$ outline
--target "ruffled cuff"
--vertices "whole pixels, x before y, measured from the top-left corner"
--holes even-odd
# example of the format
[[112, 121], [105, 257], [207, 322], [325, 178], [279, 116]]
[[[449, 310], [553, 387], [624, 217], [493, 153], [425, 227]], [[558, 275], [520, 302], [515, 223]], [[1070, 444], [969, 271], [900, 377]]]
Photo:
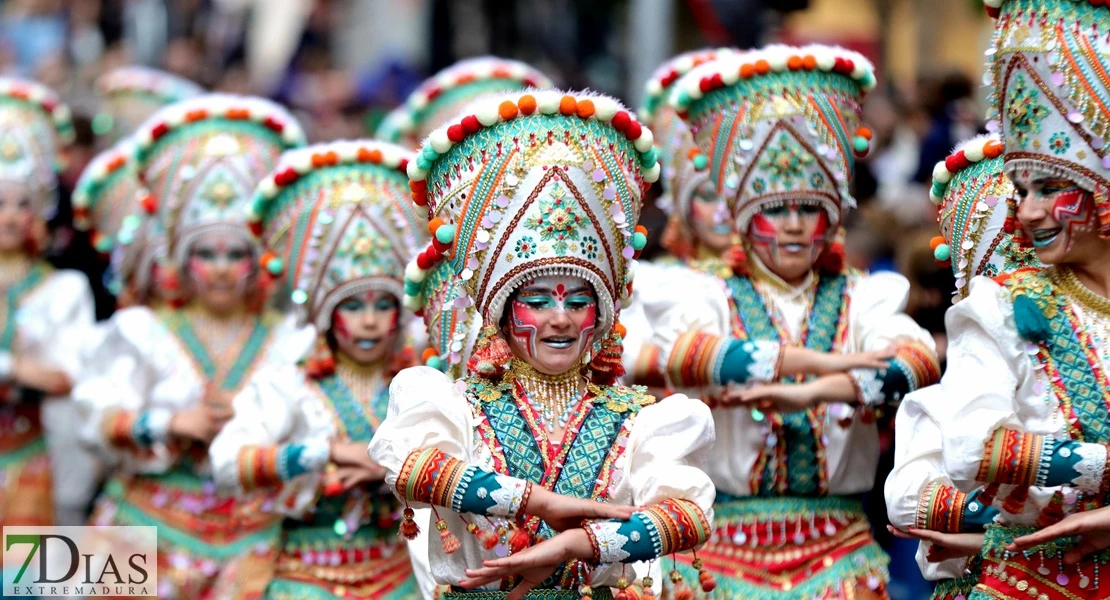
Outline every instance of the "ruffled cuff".
[[583, 525], [594, 551], [594, 561], [598, 563], [627, 563], [652, 560], [670, 554], [694, 549], [707, 541], [710, 531], [710, 526], [704, 514], [698, 506], [688, 500], [668, 499], [641, 512], [634, 513], [628, 521], [609, 520], [586, 521]]
[[983, 482], [1029, 486], [1052, 487], [1064, 485], [1072, 486], [1084, 492], [1105, 492], [1110, 485], [1110, 474], [1107, 462], [1107, 447], [1101, 444], [1084, 443], [1072, 440], [1059, 440], [1046, 436], [999, 428], [986, 443], [977, 478]]
[[889, 402], [898, 402], [908, 394], [938, 382], [940, 378], [939, 364], [935, 352], [918, 340], [901, 344], [886, 369], [852, 369], [849, 373], [857, 393], [857, 401], [866, 406], [876, 406]]
[[456, 512], [514, 518], [523, 512], [527, 505], [532, 489], [532, 484], [524, 480], [483, 470], [453, 458], [436, 448], [413, 451], [405, 460], [396, 483], [397, 492], [406, 500], [450, 508]]
[[778, 342], [743, 340], [716, 336], [702, 332], [688, 332], [680, 335], [673, 346], [666, 368], [667, 373], [676, 387], [685, 388], [724, 385], [728, 383], [767, 382], [777, 380], [782, 358], [783, 348]]
[[132, 411], [118, 409], [106, 412], [102, 426], [102, 433], [105, 439], [111, 446], [122, 449], [150, 448], [157, 443], [165, 443], [169, 437], [169, 425], [173, 415], [172, 411], [165, 409], [151, 409], [137, 413]]
[[920, 498], [915, 523], [916, 528], [948, 533], [961, 533], [982, 532], [994, 519], [1000, 513], [997, 509], [979, 500], [980, 490], [967, 495], [952, 486], [935, 482], [928, 485]]

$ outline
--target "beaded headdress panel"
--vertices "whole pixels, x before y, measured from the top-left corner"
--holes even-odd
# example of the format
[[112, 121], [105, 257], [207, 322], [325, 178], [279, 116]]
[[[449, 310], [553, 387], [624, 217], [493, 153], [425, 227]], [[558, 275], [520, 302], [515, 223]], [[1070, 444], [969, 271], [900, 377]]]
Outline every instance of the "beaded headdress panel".
[[359, 140], [320, 144], [285, 152], [274, 172], [262, 179], [248, 214], [250, 226], [270, 252], [262, 257], [262, 267], [275, 276], [286, 273], [285, 291], [319, 332], [329, 329], [332, 312], [346, 297], [370, 290], [386, 291], [400, 300], [404, 297], [404, 269], [409, 260], [427, 243], [426, 220], [422, 210], [412, 204], [405, 169], [415, 155], [397, 145], [377, 141]]
[[798, 47], [772, 45], [762, 49], [721, 59], [695, 68], [674, 85], [668, 102], [688, 122], [698, 146], [707, 158], [710, 178], [718, 194], [725, 199], [741, 233], [746, 232], [752, 217], [766, 205], [798, 200], [818, 201], [829, 214], [831, 231], [841, 223], [842, 212], [855, 205], [848, 186], [857, 154], [868, 150], [870, 131], [860, 126], [861, 103], [865, 93], [876, 85], [872, 64], [857, 53], [840, 48], [817, 45]]
[[283, 150], [304, 146], [304, 134], [296, 120], [280, 106], [262, 98], [211, 94], [184, 101], [162, 109], [145, 122], [135, 135], [137, 166], [140, 177], [152, 195], [169, 243], [169, 255], [176, 265], [183, 265], [190, 246], [200, 234], [216, 230], [230, 230], [248, 236], [246, 216], [258, 182], [274, 169]]
[[134, 214], [147, 206], [153, 208], [152, 200], [147, 200], [148, 192], [139, 180], [134, 161], [134, 143], [126, 138], [93, 158], [83, 171], [75, 186], [72, 198], [76, 228], [85, 231], [89, 231], [93, 247], [104, 255], [111, 252], [126, 219], [129, 225], [128, 229], [134, 229], [141, 216]]
[[991, 129], [999, 126], [1005, 143], [1004, 168], [1011, 175], [1019, 169], [1034, 169], [1063, 177], [1094, 193], [1101, 237], [1110, 237], [1110, 9], [1102, 2], [1082, 0], [985, 0], [988, 12], [997, 19], [988, 81], [993, 82], [994, 92], [991, 101]]
[[708, 159], [698, 148], [686, 123], [667, 102], [667, 98], [674, 85], [683, 75], [703, 64], [738, 53], [736, 49], [728, 48], [698, 50], [682, 54], [672, 58], [657, 68], [646, 84], [644, 105], [637, 113], [654, 133], [662, 167], [661, 177], [664, 189], [658, 204], [670, 216], [689, 229], [690, 202], [698, 186], [709, 180]]
[[531, 88], [545, 89], [553, 87], [551, 80], [537, 69], [523, 62], [495, 57], [479, 57], [460, 61], [442, 70], [426, 80], [408, 97], [402, 105], [388, 114], [382, 122], [375, 134], [376, 138], [403, 145], [414, 149], [418, 148], [426, 136], [457, 113], [460, 109], [481, 96]]
[[37, 83], [20, 79], [0, 78], [0, 183], [19, 186], [30, 189], [34, 213], [48, 219], [52, 217], [56, 209], [57, 174], [60, 168], [61, 150], [73, 141], [74, 133], [70, 110], [53, 91]]
[[189, 80], [163, 71], [139, 66], [128, 66], [111, 70], [97, 79], [96, 86], [102, 98], [101, 113], [97, 115], [95, 125], [98, 132], [103, 131], [111, 144], [131, 134], [148, 118], [162, 107], [203, 94], [203, 88]]
[[409, 275], [406, 304], [422, 307], [429, 298], [425, 288], [429, 274], [442, 259], [440, 280], [460, 279], [446, 305], [457, 331], [480, 320], [485, 326], [498, 325], [509, 295], [519, 286], [539, 276], [574, 275], [591, 283], [597, 293], [599, 313], [597, 331], [608, 334], [615, 322], [620, 303], [630, 295], [632, 260], [646, 244], [645, 232], [637, 225], [644, 188], [658, 179], [660, 168], [651, 132], [615, 100], [598, 94], [549, 91], [511, 93], [477, 101], [432, 134], [408, 170], [415, 203], [427, 207], [433, 246], [419, 255]]
[[938, 208], [938, 220], [944, 243], [934, 246], [934, 254], [938, 261], [950, 263], [956, 282], [955, 302], [967, 297], [970, 278], [980, 275], [991, 277], [1040, 264], [1031, 247], [1025, 248], [1015, 239], [1016, 207], [1013, 185], [1003, 171], [1003, 144], [997, 134], [976, 137], [961, 143], [952, 154], [934, 168], [930, 199]]

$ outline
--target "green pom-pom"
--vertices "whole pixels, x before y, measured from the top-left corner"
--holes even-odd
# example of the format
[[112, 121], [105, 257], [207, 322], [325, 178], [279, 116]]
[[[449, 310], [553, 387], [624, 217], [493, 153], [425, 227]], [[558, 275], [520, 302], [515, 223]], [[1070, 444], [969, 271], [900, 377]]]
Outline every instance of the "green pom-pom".
[[430, 144], [424, 146], [420, 154], [430, 162], [435, 161], [439, 155]]
[[1021, 337], [1031, 342], [1042, 342], [1048, 340], [1052, 334], [1049, 322], [1034, 300], [1025, 295], [1019, 295], [1014, 298], [1013, 302], [1015, 325]]
[[435, 235], [437, 240], [442, 244], [449, 244], [454, 241], [455, 233], [455, 226], [450, 224], [445, 224], [436, 229]]
[[291, 295], [291, 299], [294, 303], [299, 305], [307, 302], [308, 298], [308, 294], [304, 290], [298, 289], [293, 291]]
[[443, 369], [443, 361], [441, 357], [437, 356], [433, 356], [428, 358], [426, 362], [425, 361], [426, 366], [430, 367], [434, 369], [442, 371]]
[[939, 244], [934, 251], [934, 258], [938, 261], [942, 262], [947, 261], [951, 258], [951, 247], [947, 244]]
[[647, 151], [640, 154], [643, 165], [647, 168], [652, 168], [656, 164], [658, 157], [657, 149], [653, 146]]
[[131, 244], [134, 240], [134, 229], [130, 228], [121, 230], [117, 237], [117, 241], [122, 245], [126, 246]]
[[688, 92], [684, 90], [679, 90], [677, 96], [678, 103], [685, 105], [689, 105], [690, 99]]
[[92, 119], [91, 126], [94, 134], [98, 136], [106, 135], [110, 132], [114, 125], [114, 119], [110, 114], [104, 113], [99, 113]]
[[867, 152], [869, 148], [869, 141], [865, 137], [859, 136], [854, 137], [852, 142], [854, 151], [858, 153], [862, 154]]
[[700, 171], [705, 169], [708, 165], [708, 157], [704, 154], [697, 154], [693, 159], [693, 165], [696, 170]]
[[422, 283], [406, 280], [404, 284], [404, 290], [407, 295], [412, 296], [416, 296], [420, 294], [422, 289]]
[[284, 264], [282, 259], [278, 257], [272, 257], [267, 263], [266, 267], [270, 274], [276, 276], [281, 274], [283, 270]]
[[631, 244], [634, 250], [639, 251], [643, 250], [647, 243], [647, 237], [641, 232], [635, 232], [631, 238]]
[[873, 73], [868, 70], [859, 81], [862, 86], [866, 88], [872, 86], [875, 82], [875, 77]]
[[934, 181], [931, 186], [932, 195], [939, 198], [943, 198], [947, 188], [947, 185], [939, 182]]
[[121, 222], [121, 228], [126, 229], [136, 229], [141, 226], [141, 219], [138, 215], [130, 214], [125, 217]]
[[418, 168], [423, 171], [427, 171], [431, 168], [432, 160], [427, 159], [424, 155], [418, 155], [416, 159], [416, 163]]

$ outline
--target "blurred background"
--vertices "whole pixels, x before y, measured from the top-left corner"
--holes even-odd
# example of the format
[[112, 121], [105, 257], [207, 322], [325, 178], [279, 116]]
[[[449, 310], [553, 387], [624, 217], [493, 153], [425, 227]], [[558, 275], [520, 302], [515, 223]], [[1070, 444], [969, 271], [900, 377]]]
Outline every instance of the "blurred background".
[[[368, 136], [381, 118], [427, 76], [461, 58], [492, 54], [528, 61], [567, 88], [592, 88], [638, 106], [645, 81], [657, 66], [675, 53], [710, 46], [754, 47], [768, 42], [838, 44], [860, 52], [876, 62], [880, 84], [867, 101], [864, 122], [874, 130], [876, 143], [855, 178], [859, 209], [848, 220], [849, 261], [860, 268], [898, 270], [912, 281], [909, 313], [936, 335], [943, 356], [943, 315], [953, 289], [951, 272], [935, 263], [927, 241], [937, 234], [935, 209], [928, 200], [926, 183], [934, 166], [960, 140], [980, 131], [985, 107], [981, 78], [992, 25], [977, 0], [79, 0], [0, 0], [0, 73], [32, 77], [60, 91], [78, 116], [79, 145], [69, 158], [65, 184], [71, 185], [95, 152], [97, 100], [92, 82], [104, 71], [125, 64], [141, 64], [173, 71], [214, 90], [265, 95], [286, 104], [302, 121], [312, 141]], [[912, 560], [916, 544], [897, 545], [886, 535], [881, 472], [871, 503], [877, 536], [893, 554], [891, 596], [897, 600], [924, 598], [929, 590]], [[98, 284], [98, 264], [86, 240], [69, 226], [69, 206], [64, 203], [54, 222], [54, 263], [85, 269]], [[644, 220], [654, 234], [664, 225], [660, 212], [646, 209]], [[102, 317], [112, 310], [103, 294], [97, 304]], [[892, 444], [888, 426], [885, 448]]]

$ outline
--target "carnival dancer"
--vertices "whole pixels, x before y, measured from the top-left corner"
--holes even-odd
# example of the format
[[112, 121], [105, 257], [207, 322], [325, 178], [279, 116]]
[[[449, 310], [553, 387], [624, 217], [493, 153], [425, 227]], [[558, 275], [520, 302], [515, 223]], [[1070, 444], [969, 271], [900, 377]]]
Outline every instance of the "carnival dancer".
[[81, 436], [120, 463], [96, 508], [93, 524], [152, 525], [159, 527], [159, 596], [180, 598], [260, 596], [269, 576], [281, 522], [260, 509], [261, 498], [239, 499], [217, 492], [207, 457], [208, 444], [231, 415], [231, 398], [259, 367], [296, 362], [310, 348], [315, 332], [266, 308], [267, 283], [275, 273], [257, 267], [261, 252], [252, 239], [245, 219], [257, 182], [275, 167], [282, 150], [303, 145], [303, 134], [297, 122], [283, 109], [263, 99], [210, 94], [167, 107], [152, 116], [136, 135], [137, 169], [152, 195], [170, 242], [163, 283], [178, 295], [157, 310], [137, 305], [117, 313], [73, 394], [88, 415]]
[[68, 393], [79, 369], [76, 343], [94, 323], [93, 300], [86, 276], [74, 271], [56, 271], [41, 256], [49, 241], [45, 222], [54, 214], [57, 202], [57, 170], [62, 161], [64, 145], [72, 141], [73, 129], [69, 110], [50, 89], [30, 81], [0, 78], [0, 287], [3, 291], [3, 324], [0, 335], [0, 525], [31, 525], [72, 524], [73, 508], [81, 491], [74, 489], [82, 474], [66, 462], [67, 442], [77, 424]]
[[[981, 490], [966, 494], [955, 488], [943, 468], [941, 433], [937, 425], [919, 406], [947, 401], [940, 387], [935, 385], [912, 393], [897, 413], [895, 425], [895, 466], [886, 481], [887, 512], [893, 535], [924, 540], [916, 557], [925, 579], [939, 580], [932, 598], [952, 599], [969, 594], [978, 581], [978, 557], [985, 527], [997, 516], [998, 510], [977, 500]], [[938, 207], [938, 220], [942, 236], [932, 239], [935, 259], [950, 266], [957, 281], [953, 304], [967, 297], [969, 280], [980, 275], [994, 277], [1039, 265], [1031, 245], [1019, 232], [1013, 186], [1002, 170], [1003, 143], [998, 135], [977, 136], [960, 144], [945, 161], [938, 163], [931, 198]]]
[[369, 446], [370, 457], [386, 469], [386, 481], [406, 505], [402, 534], [416, 534], [410, 507], [432, 505], [439, 542], [430, 546], [433, 577], [449, 587], [444, 598], [609, 598], [612, 586], [625, 598], [633, 578], [623, 564], [697, 548], [708, 536], [713, 489], [702, 469], [713, 437], [707, 408], [680, 395], [657, 401], [642, 389], [614, 385], [621, 371], [619, 304], [630, 292], [629, 265], [644, 241], [635, 228], [644, 186], [658, 179], [659, 167], [650, 132], [616, 101], [601, 95], [547, 91], [509, 93], [477, 101], [435, 132], [408, 169], [415, 203], [428, 207], [433, 241], [407, 275], [406, 304], [423, 304], [422, 282], [437, 263], [446, 264], [465, 282], [449, 317], [465, 324], [477, 313], [484, 327], [468, 363], [471, 376], [455, 381], [438, 371], [421, 366], [401, 372], [392, 382], [389, 414]]
[[93, 119], [93, 131], [107, 141], [106, 146], [112, 146], [132, 134], [154, 113], [165, 106], [200, 95], [204, 92], [203, 88], [189, 80], [170, 73], [142, 66], [125, 66], [110, 70], [99, 77], [95, 83], [101, 99], [100, 111]]
[[[873, 409], [936, 380], [939, 375], [931, 337], [902, 312], [908, 291], [906, 279], [891, 273], [868, 275], [844, 268], [841, 248], [831, 239], [852, 201], [848, 187], [856, 152], [866, 152], [870, 133], [859, 125], [861, 97], [876, 84], [870, 63], [860, 55], [838, 48], [774, 46], [697, 67], [675, 84], [669, 102], [690, 125], [712, 184], [725, 201], [742, 237], [743, 260], [734, 260], [726, 294], [691, 299], [658, 324], [657, 337], [666, 373], [675, 387], [710, 387], [754, 381], [780, 382], [751, 388], [731, 387], [705, 394], [713, 402], [718, 444], [709, 470], [718, 491], [716, 535], [700, 554], [704, 567], [716, 574], [727, 597], [884, 597], [887, 559], [873, 540], [860, 502], [853, 497], [872, 488], [879, 452]], [[880, 368], [802, 370], [775, 360], [790, 353], [766, 353], [767, 346], [804, 347], [825, 356], [893, 348], [891, 360]], [[712, 328], [722, 310], [731, 316], [728, 330]], [[830, 372], [819, 378], [796, 377], [795, 373]]]
[[464, 59], [443, 69], [421, 83], [406, 99], [403, 104], [387, 114], [375, 132], [375, 138], [398, 144], [413, 149], [418, 149], [427, 136], [456, 114], [462, 108], [479, 97], [502, 92], [523, 90], [528, 88], [543, 89], [553, 88], [553, 84], [548, 77], [532, 66], [520, 61], [489, 56]]
[[[1108, 484], [1106, 450], [1109, 439], [1107, 402], [1110, 386], [1106, 373], [1110, 351], [1110, 271], [1105, 257], [1110, 248], [1110, 163], [1105, 140], [1110, 131], [1110, 87], [1104, 75], [1110, 68], [1106, 6], [1067, 0], [991, 0], [986, 7], [997, 18], [991, 75], [997, 87], [991, 103], [1004, 140], [1003, 167], [1017, 190], [1017, 216], [1044, 269], [1020, 270], [1005, 277], [973, 279], [968, 297], [947, 312], [946, 325], [951, 334], [948, 369], [940, 385], [945, 402], [906, 401], [935, 420], [941, 432], [944, 469], [958, 490], [970, 492], [981, 486], [980, 502], [999, 508], [1000, 514], [985, 535], [982, 576], [971, 597], [1100, 598], [1099, 573], [1107, 558], [1103, 552], [1070, 565], [1063, 558], [1075, 541], [1067, 538], [1019, 551], [1009, 542], [1060, 520], [1065, 515], [1105, 505]], [[938, 167], [934, 174], [943, 182], [948, 176]]]
[[412, 364], [415, 356], [403, 326], [412, 316], [401, 309], [405, 265], [427, 242], [426, 219], [411, 201], [405, 168], [416, 156], [401, 147], [383, 142], [341, 141], [288, 151], [274, 172], [260, 183], [252, 211], [252, 225], [272, 254], [263, 257], [269, 267], [275, 260], [287, 272], [290, 298], [317, 332], [317, 351], [300, 364], [275, 365], [256, 372], [248, 386], [234, 399], [234, 417], [212, 443], [210, 451], [218, 484], [240, 493], [281, 486], [275, 508], [287, 516], [274, 579], [266, 589], [268, 598], [421, 598], [404, 540], [395, 535], [400, 508], [390, 490], [380, 483], [386, 471], [369, 460], [365, 449], [378, 425], [387, 415], [389, 381], [397, 371]]

